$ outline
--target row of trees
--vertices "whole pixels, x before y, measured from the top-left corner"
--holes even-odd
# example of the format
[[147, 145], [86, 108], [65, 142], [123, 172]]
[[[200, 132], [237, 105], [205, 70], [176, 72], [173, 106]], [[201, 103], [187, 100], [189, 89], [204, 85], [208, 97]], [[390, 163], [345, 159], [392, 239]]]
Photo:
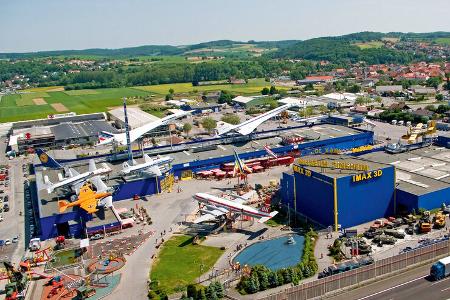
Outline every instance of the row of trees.
[[295, 266], [274, 271], [270, 270], [266, 266], [258, 265], [253, 267], [249, 276], [243, 276], [237, 286], [238, 291], [242, 294], [251, 294], [288, 283], [298, 284], [303, 279], [314, 275], [317, 271], [318, 267], [314, 255], [314, 248], [317, 237], [317, 234], [311, 228], [310, 231], [306, 233], [302, 258], [300, 263]]
[[187, 293], [182, 295], [181, 299], [202, 300], [216, 300], [221, 299], [225, 297], [225, 290], [223, 286], [220, 282], [212, 282], [206, 287], [199, 285], [191, 284], [187, 286]]

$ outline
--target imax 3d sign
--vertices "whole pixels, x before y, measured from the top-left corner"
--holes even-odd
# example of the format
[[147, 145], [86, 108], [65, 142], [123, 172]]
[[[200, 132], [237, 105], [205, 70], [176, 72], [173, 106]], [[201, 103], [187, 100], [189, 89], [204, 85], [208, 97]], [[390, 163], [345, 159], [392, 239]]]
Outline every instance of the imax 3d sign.
[[352, 176], [352, 181], [354, 182], [358, 182], [368, 180], [375, 178], [381, 177], [383, 173], [382, 170], [375, 170], [369, 172], [358, 174]]

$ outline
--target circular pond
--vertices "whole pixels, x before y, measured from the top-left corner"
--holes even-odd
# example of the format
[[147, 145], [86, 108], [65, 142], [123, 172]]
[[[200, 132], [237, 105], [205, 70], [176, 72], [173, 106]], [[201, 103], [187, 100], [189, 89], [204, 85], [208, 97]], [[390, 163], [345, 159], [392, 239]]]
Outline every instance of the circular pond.
[[[295, 234], [290, 236], [284, 236], [277, 238], [256, 243], [242, 250], [238, 255], [234, 257], [233, 262], [235, 263], [239, 262], [240, 266], [248, 265], [253, 266], [258, 264], [263, 265], [272, 270], [276, 270], [296, 265], [300, 261], [303, 254], [304, 241], [304, 237], [300, 235]], [[292, 243], [292, 238], [296, 242]]]

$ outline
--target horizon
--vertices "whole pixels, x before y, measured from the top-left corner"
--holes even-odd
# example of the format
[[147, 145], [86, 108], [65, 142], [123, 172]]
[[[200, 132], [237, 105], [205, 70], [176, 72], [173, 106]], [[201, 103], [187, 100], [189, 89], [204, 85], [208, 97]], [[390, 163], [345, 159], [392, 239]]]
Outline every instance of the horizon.
[[369, 32], [386, 34], [393, 33], [401, 33], [405, 34], [412, 33], [424, 34], [429, 33], [437, 33], [441, 32], [450, 34], [450, 28], [449, 31], [437, 31], [417, 32], [419, 31], [411, 32], [396, 32], [392, 31], [388, 32], [374, 31], [359, 31], [344, 33], [345, 34], [322, 36], [317, 36], [302, 40], [298, 39], [274, 40], [252, 40], [254, 39], [246, 40], [236, 40], [222, 39], [210, 40], [198, 41], [188, 44], [144, 44], [134, 45], [123, 47], [112, 48], [102, 47], [89, 48], [57, 49], [41, 50], [33, 51], [11, 52], [0, 52], [0, 54], [12, 54], [19, 53], [17, 54], [34, 53], [44, 52], [65, 51], [79, 51], [99, 49], [104, 50], [113, 50], [131, 48], [150, 46], [166, 46], [181, 47], [205, 43], [221, 41], [230, 41], [238, 43], [261, 42], [269, 42], [288, 41], [288, 40], [300, 42], [318, 38], [336, 37], [359, 33]]
[[236, 0], [219, 0], [213, 1], [199, 0], [194, 3], [188, 3], [181, 0], [172, 0], [161, 3], [157, 1], [134, 0], [124, 3], [117, 0], [98, 0], [94, 2], [86, 0], [71, 2], [67, 1], [45, 0], [37, 2], [24, 0], [3, 3], [0, 12], [0, 26], [7, 28], [2, 35], [1, 53], [18, 53], [67, 50], [102, 49], [115, 49], [153, 45], [166, 45], [179, 46], [219, 40], [250, 41], [306, 40], [326, 36], [338, 36], [358, 32], [434, 32], [450, 30], [450, 21], [447, 16], [450, 6], [448, 1], [434, 0], [425, 4], [418, 0], [399, 0], [392, 3], [373, 1], [344, 0], [337, 3], [320, 0], [313, 2], [286, 0], [276, 3], [266, 0], [250, 0], [243, 2]]

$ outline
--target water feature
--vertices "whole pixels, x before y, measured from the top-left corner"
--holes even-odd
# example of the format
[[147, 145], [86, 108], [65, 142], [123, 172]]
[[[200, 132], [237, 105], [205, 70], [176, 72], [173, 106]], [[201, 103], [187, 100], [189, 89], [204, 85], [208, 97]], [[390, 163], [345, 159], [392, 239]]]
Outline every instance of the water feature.
[[[295, 265], [300, 262], [303, 253], [304, 241], [304, 237], [300, 235], [294, 234], [295, 235], [284, 236], [277, 238], [256, 243], [242, 250], [233, 260], [234, 263], [239, 262], [241, 266], [248, 265], [252, 266], [259, 264], [264, 265], [272, 270], [276, 270]], [[293, 239], [294, 243], [291, 243]]]

